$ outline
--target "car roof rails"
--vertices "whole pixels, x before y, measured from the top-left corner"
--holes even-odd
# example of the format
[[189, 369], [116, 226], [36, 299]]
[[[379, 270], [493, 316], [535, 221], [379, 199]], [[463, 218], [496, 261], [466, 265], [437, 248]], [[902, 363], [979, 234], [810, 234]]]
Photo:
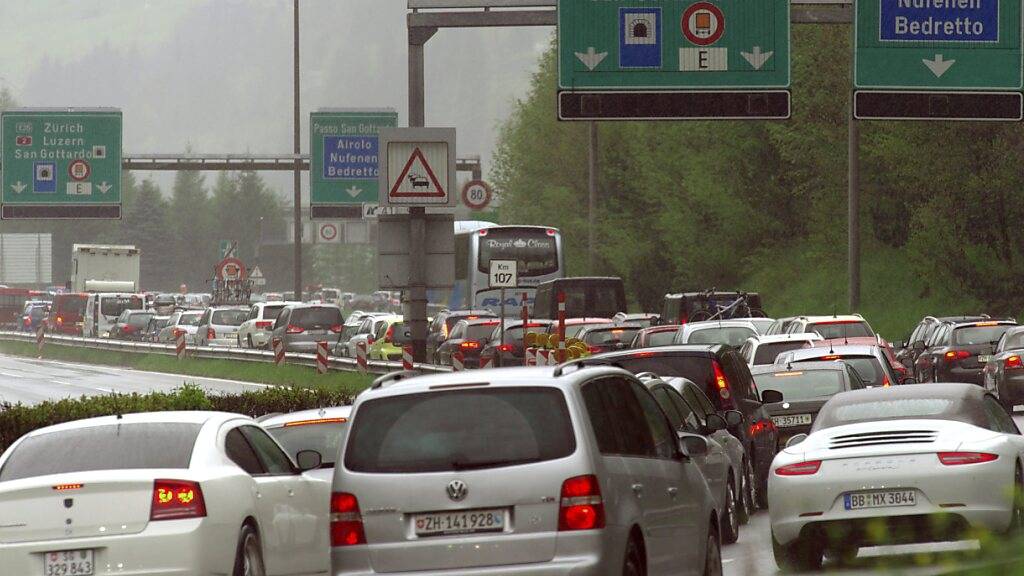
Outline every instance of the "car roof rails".
[[422, 375], [420, 372], [413, 370], [403, 370], [389, 373], [375, 379], [369, 388], [374, 390], [384, 388], [402, 381]]
[[649, 372], [642, 372], [635, 375], [637, 379], [644, 380], [660, 380], [661, 378], [657, 373], [647, 371]]

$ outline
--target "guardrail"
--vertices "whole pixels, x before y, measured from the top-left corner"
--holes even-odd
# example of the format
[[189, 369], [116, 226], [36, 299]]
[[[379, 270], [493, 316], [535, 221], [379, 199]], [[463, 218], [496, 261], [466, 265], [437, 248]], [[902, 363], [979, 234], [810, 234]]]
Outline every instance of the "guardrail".
[[[173, 344], [121, 341], [117, 340], [79, 337], [53, 334], [44, 334], [44, 343], [92, 349], [136, 353], [143, 353], [176, 356], [176, 350]], [[187, 346], [186, 353], [191, 358], [231, 360], [253, 362], [274, 363], [274, 352], [264, 350], [218, 347]], [[370, 360], [367, 373], [380, 375], [403, 370], [402, 362]], [[337, 371], [358, 372], [358, 365], [355, 359], [331, 356], [328, 363], [328, 369]], [[285, 362], [289, 364], [316, 367], [316, 354], [286, 353]], [[35, 344], [37, 340], [35, 333], [4, 331], [0, 331], [0, 341], [17, 341]], [[451, 368], [427, 364], [416, 364], [413, 369], [425, 373], [437, 373], [448, 372]]]

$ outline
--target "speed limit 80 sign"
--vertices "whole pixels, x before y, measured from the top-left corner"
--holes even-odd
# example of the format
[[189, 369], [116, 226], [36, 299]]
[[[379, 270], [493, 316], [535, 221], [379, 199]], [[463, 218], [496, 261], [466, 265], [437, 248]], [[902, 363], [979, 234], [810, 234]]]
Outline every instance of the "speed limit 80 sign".
[[481, 180], [474, 180], [466, 183], [463, 188], [462, 193], [463, 203], [470, 209], [479, 211], [485, 209], [490, 203], [492, 199], [493, 193], [490, 186], [485, 182]]
[[517, 261], [513, 260], [490, 260], [489, 288], [494, 289], [516, 288], [518, 283], [517, 272]]

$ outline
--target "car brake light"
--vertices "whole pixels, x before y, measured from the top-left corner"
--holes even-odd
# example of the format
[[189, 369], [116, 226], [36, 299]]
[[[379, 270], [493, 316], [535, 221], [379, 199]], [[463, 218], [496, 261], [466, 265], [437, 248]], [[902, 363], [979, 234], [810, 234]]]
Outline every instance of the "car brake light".
[[481, 347], [480, 342], [471, 340], [460, 343], [460, 348], [464, 349], [478, 349]]
[[1004, 365], [1004, 369], [1019, 369], [1024, 368], [1024, 364], [1022, 361], [1021, 356], [1015, 355], [1005, 358]]
[[272, 321], [257, 321], [254, 326], [258, 329], [263, 329], [272, 327], [273, 323]]
[[289, 324], [286, 329], [286, 334], [299, 334], [305, 331], [302, 327], [294, 325]]
[[548, 236], [555, 236], [557, 233], [557, 231], [553, 229], [547, 229], [546, 232]]
[[335, 324], [330, 327], [330, 331], [334, 333], [340, 333], [343, 329], [343, 325], [339, 324]]
[[984, 463], [994, 461], [998, 459], [998, 455], [989, 453], [967, 452], [940, 452], [937, 455], [941, 463], [948, 466], [959, 465]]
[[203, 494], [199, 483], [190, 481], [158, 479], [154, 481], [150, 521], [192, 518], [201, 518], [207, 515]]
[[717, 360], [712, 362], [715, 382], [720, 398], [724, 401], [730, 400], [731, 394], [728, 382], [724, 373], [721, 368], [721, 367]]
[[64, 321], [62, 317], [61, 316], [57, 316], [56, 318], [56, 322], [58, 325], [62, 325]]
[[358, 501], [355, 495], [347, 493], [333, 493], [331, 499], [330, 534], [332, 547], [340, 547], [366, 544], [366, 539], [363, 527], [363, 523]]
[[815, 461], [808, 461], [779, 467], [775, 469], [775, 474], [779, 476], [800, 476], [816, 474], [820, 469], [822, 462], [819, 460]]
[[498, 351], [504, 353], [510, 353], [514, 351], [514, 346], [510, 344], [503, 344], [497, 347]]
[[212, 340], [216, 339], [216, 333], [214, 329], [212, 328], [208, 328], [207, 331], [207, 338], [208, 340]]
[[838, 355], [826, 355], [821, 358], [822, 361], [836, 361], [841, 359], [842, 358]]
[[960, 350], [958, 351], [949, 351], [944, 354], [944, 357], [948, 363], [949, 362], [965, 359], [971, 356], [971, 353], [965, 350]]
[[588, 351], [592, 354], [597, 354], [601, 353], [602, 349], [598, 346], [594, 345], [589, 345], [588, 347]]
[[593, 475], [587, 475], [570, 478], [563, 483], [561, 491], [561, 502], [559, 516], [559, 531], [573, 531], [600, 529], [605, 527], [605, 518], [603, 502], [597, 477]]
[[130, 325], [125, 325], [121, 330], [123, 333], [128, 334], [133, 333], [135, 332], [135, 328], [134, 326], [129, 324]]
[[31, 321], [29, 317], [26, 317], [24, 320], [24, 324], [25, 326], [29, 326], [31, 325]]

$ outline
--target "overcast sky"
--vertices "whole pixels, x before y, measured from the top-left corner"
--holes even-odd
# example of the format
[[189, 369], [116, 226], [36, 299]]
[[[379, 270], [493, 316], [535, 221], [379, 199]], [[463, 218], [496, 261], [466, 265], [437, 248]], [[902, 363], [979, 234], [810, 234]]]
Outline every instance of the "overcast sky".
[[[195, 153], [290, 153], [292, 146], [292, 0], [0, 0], [0, 85], [8, 88], [22, 106], [113, 106], [123, 109], [125, 150], [132, 153], [174, 153], [191, 146]], [[407, 85], [406, 0], [300, 0], [302, 149], [308, 153], [308, 113], [320, 107], [391, 107], [400, 111], [400, 124], [407, 123]], [[524, 29], [442, 30], [426, 45], [427, 125], [457, 127], [459, 155], [480, 154], [488, 171], [499, 125], [507, 118], [515, 99], [524, 96], [538, 57], [551, 38], [551, 28]], [[290, 191], [290, 178], [272, 178], [274, 186]]]

